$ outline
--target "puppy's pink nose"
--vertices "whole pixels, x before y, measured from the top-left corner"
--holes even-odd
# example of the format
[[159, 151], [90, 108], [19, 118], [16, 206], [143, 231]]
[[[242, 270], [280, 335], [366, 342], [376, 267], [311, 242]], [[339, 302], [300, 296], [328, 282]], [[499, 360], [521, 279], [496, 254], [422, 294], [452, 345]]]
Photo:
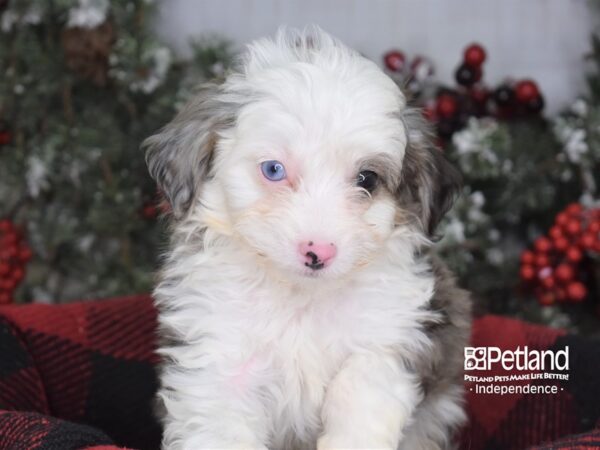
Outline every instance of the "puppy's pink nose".
[[305, 266], [315, 270], [319, 270], [323, 268], [336, 256], [337, 249], [334, 243], [322, 242], [306, 241], [299, 244], [298, 249], [302, 257]]

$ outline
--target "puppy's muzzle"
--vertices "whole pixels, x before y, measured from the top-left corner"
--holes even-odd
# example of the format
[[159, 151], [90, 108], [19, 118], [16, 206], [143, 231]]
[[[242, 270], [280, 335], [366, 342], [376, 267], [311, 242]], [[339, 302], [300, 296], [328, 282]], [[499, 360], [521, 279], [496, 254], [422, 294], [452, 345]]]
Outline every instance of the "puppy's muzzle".
[[311, 241], [299, 243], [298, 250], [303, 259], [305, 266], [313, 270], [320, 270], [327, 266], [334, 258], [337, 253], [337, 247], [332, 243], [322, 243]]

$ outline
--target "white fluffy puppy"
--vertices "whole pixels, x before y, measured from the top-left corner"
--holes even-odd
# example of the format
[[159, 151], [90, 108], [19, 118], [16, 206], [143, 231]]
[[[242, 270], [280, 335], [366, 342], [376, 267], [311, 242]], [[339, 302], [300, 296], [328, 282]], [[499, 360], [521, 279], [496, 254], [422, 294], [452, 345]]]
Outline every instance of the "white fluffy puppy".
[[452, 446], [451, 431], [463, 422], [461, 373], [463, 348], [470, 328], [469, 302], [444, 269], [428, 255], [431, 234], [459, 189], [458, 176], [439, 151], [429, 144], [419, 113], [407, 109], [402, 91], [375, 64], [316, 28], [302, 32], [281, 31], [275, 39], [262, 39], [251, 44], [238, 65], [222, 83], [204, 85], [174, 121], [144, 142], [150, 171], [173, 207], [172, 244], [155, 293], [163, 342], [160, 399], [163, 405], [164, 449], [236, 448], [255, 449], [444, 449]]

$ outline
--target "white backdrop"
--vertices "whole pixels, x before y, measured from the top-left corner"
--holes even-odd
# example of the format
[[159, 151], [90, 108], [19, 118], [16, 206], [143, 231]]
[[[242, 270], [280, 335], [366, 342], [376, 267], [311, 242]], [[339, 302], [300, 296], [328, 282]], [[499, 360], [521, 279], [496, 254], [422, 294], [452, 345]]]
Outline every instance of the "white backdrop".
[[232, 40], [239, 46], [257, 37], [273, 33], [279, 25], [303, 26], [314, 22], [371, 58], [380, 62], [382, 53], [394, 47], [402, 50], [406, 55], [424, 54], [434, 61], [438, 78], [447, 83], [453, 81], [453, 73], [467, 44], [473, 41], [481, 42], [488, 50], [488, 60], [485, 65], [485, 80], [492, 85], [509, 76], [518, 78], [531, 77], [537, 80], [546, 96], [548, 111], [552, 112], [569, 104], [576, 94], [584, 88], [583, 63], [582, 59], [589, 47], [589, 35], [595, 22], [589, 10], [589, 0], [163, 0], [157, 27], [164, 39], [185, 56], [190, 38], [209, 33], [217, 33]]

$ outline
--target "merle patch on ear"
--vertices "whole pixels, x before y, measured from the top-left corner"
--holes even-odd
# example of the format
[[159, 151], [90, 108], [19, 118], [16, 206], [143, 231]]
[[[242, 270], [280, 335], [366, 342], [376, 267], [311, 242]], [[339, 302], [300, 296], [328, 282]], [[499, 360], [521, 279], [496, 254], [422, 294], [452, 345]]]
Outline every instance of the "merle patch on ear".
[[420, 111], [414, 110], [406, 112], [403, 117], [407, 132], [408, 139], [401, 176], [402, 181], [399, 188], [399, 195], [406, 200], [407, 190], [410, 203], [410, 209], [417, 214], [424, 230], [429, 236], [433, 236], [438, 224], [454, 203], [462, 188], [462, 178], [459, 172], [446, 158], [442, 151], [433, 144], [428, 124], [422, 119]]
[[181, 218], [190, 207], [202, 182], [210, 176], [211, 163], [219, 132], [234, 121], [232, 109], [218, 99], [219, 85], [209, 84], [202, 87], [194, 97], [170, 123], [165, 126], [156, 134], [148, 138], [141, 144], [146, 153], [146, 161], [151, 175], [155, 180], [169, 202], [175, 218]]

